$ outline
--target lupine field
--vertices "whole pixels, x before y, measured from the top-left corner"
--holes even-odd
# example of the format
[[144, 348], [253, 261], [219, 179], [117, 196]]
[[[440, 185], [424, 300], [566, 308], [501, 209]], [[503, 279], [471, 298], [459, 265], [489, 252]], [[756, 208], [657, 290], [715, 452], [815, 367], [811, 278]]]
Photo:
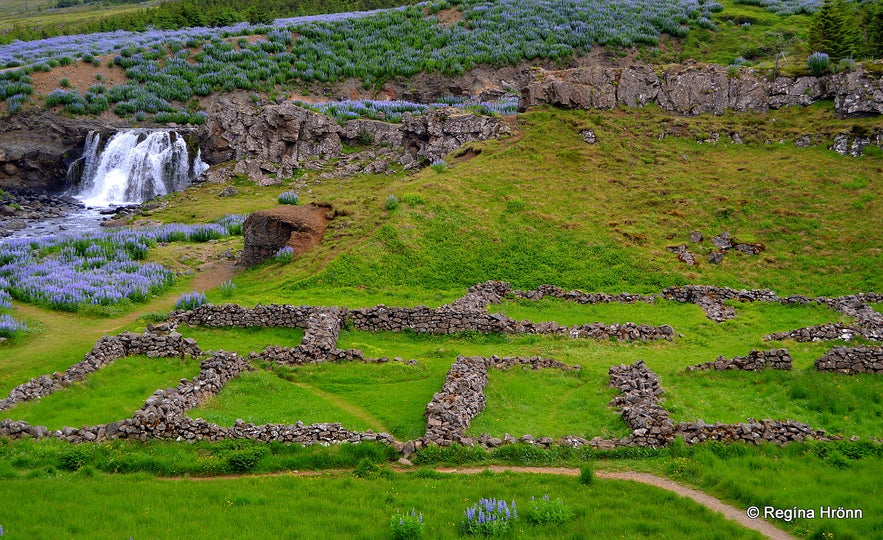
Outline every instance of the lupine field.
[[[146, 258], [149, 249], [161, 243], [180, 242], [204, 242], [240, 233], [244, 215], [224, 217], [216, 223], [197, 225], [173, 224], [135, 229], [124, 229], [85, 235], [11, 239], [0, 245], [0, 310], [8, 309], [11, 299], [64, 311], [76, 311], [82, 307], [93, 305], [109, 306], [125, 301], [142, 302], [168, 288], [174, 281], [174, 274], [158, 264], [139, 262]], [[12, 323], [4, 318], [0, 320], [0, 334], [9, 333]]]
[[[60, 90], [49, 97], [53, 105], [62, 104], [70, 114], [96, 114], [111, 108], [119, 115], [143, 118], [145, 114], [179, 115], [175, 119], [199, 123], [200, 117], [186, 117], [178, 104], [219, 91], [258, 90], [310, 81], [328, 82], [350, 77], [361, 78], [366, 87], [389, 78], [425, 72], [459, 74], [479, 64], [508, 65], [527, 59], [567, 59], [601, 45], [656, 44], [662, 33], [683, 37], [691, 25], [710, 26], [710, 13], [723, 9], [717, 2], [700, 0], [546, 0], [527, 2], [508, 0], [496, 2], [461, 0], [450, 2], [444, 1], [392, 10], [276, 20], [271, 26], [238, 26], [138, 33], [118, 32], [80, 36], [63, 36], [35, 42], [16, 42], [0, 49], [0, 64], [13, 69], [0, 73], [0, 96], [14, 113], [32, 96], [31, 73], [74, 62], [102, 62], [98, 57], [114, 54], [113, 62], [125, 69], [129, 83], [114, 88], [97, 83], [81, 96], [77, 90]], [[440, 25], [436, 13], [451, 6], [463, 11], [463, 20], [448, 26]], [[241, 35], [266, 35], [252, 44]]]

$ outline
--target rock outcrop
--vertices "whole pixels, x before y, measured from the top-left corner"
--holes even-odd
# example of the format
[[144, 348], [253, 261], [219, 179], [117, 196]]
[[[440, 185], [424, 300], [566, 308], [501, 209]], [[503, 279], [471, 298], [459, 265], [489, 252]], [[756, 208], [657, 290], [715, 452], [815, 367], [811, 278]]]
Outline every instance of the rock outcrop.
[[862, 116], [883, 114], [883, 78], [877, 69], [865, 69], [860, 66], [854, 71], [818, 77], [778, 77], [772, 80], [752, 70], [740, 70], [737, 76], [732, 76], [727, 66], [694, 64], [673, 65], [660, 72], [645, 64], [623, 67], [590, 66], [554, 71], [534, 70], [534, 79], [523, 88], [520, 107], [524, 108], [544, 104], [550, 104], [566, 108], [593, 109], [612, 109], [619, 105], [633, 107], [654, 103], [664, 110], [686, 115], [723, 114], [725, 110], [758, 112], [792, 105], [805, 106], [823, 100], [833, 100], [837, 114], [844, 116]]
[[312, 205], [297, 206], [285, 205], [273, 209], [254, 212], [248, 216], [243, 225], [244, 248], [238, 264], [242, 266], [253, 266], [275, 256], [281, 248], [291, 247], [295, 256], [306, 253], [321, 242], [328, 221], [326, 215], [328, 208]]
[[73, 119], [41, 111], [16, 114], [5, 118], [0, 123], [0, 187], [56, 192], [64, 190], [67, 167], [82, 154], [86, 137], [90, 131], [106, 131], [114, 128], [95, 120]]
[[[259, 107], [249, 102], [231, 97], [222, 97], [214, 103], [199, 136], [203, 159], [211, 164], [235, 160], [232, 174], [244, 174], [260, 184], [271, 184], [291, 175], [298, 169], [319, 169], [330, 160], [341, 157], [344, 146], [369, 146], [361, 153], [368, 164], [361, 164], [351, 155], [346, 158], [351, 165], [341, 168], [347, 174], [385, 172], [388, 166], [396, 162], [406, 166], [414, 166], [438, 159], [467, 142], [485, 140], [507, 132], [509, 128], [498, 118], [483, 116], [457, 109], [433, 109], [421, 115], [404, 114], [399, 124], [363, 119], [349, 120], [342, 126], [329, 117], [287, 102]], [[382, 161], [385, 166], [378, 168], [377, 161]]]

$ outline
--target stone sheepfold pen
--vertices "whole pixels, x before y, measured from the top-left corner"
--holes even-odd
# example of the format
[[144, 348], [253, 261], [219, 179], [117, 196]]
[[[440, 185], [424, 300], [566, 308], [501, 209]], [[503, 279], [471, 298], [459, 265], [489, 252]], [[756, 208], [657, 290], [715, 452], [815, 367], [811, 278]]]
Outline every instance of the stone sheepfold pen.
[[[369, 441], [385, 442], [406, 455], [429, 445], [459, 444], [492, 447], [519, 442], [549, 446], [555, 443], [573, 447], [588, 445], [602, 449], [629, 446], [663, 447], [679, 436], [689, 444], [708, 440], [784, 443], [809, 439], [828, 440], [824, 432], [797, 421], [752, 420], [737, 424], [708, 424], [702, 421], [673, 423], [663, 404], [659, 377], [641, 361], [631, 365], [614, 365], [609, 369], [610, 384], [621, 392], [610, 404], [619, 409], [632, 434], [618, 439], [584, 438], [571, 435], [557, 439], [530, 436], [497, 438], [486, 434], [474, 439], [465, 435], [470, 423], [484, 408], [488, 369], [510, 369], [517, 365], [537, 369], [579, 370], [574, 366], [543, 357], [458, 357], [451, 367], [443, 386], [426, 407], [426, 434], [412, 441], [397, 441], [390, 434], [348, 430], [337, 423], [256, 425], [239, 421], [229, 428], [186, 416], [187, 412], [220, 392], [229, 381], [254, 368], [251, 360], [263, 360], [285, 365], [348, 361], [382, 363], [388, 358], [367, 358], [359, 349], [341, 350], [336, 345], [342, 326], [370, 332], [410, 330], [416, 332], [447, 334], [468, 331], [487, 333], [563, 334], [575, 339], [638, 341], [675, 338], [673, 327], [626, 324], [561, 326], [556, 323], [519, 322], [487, 310], [507, 297], [535, 300], [548, 296], [585, 304], [653, 302], [657, 297], [628, 294], [582, 293], [545, 285], [533, 291], [516, 291], [508, 283], [491, 281], [471, 287], [464, 296], [441, 308], [399, 308], [382, 306], [360, 309], [308, 306], [274, 305], [247, 308], [236, 305], [203, 305], [191, 310], [171, 312], [167, 322], [149, 326], [141, 335], [130, 332], [102, 337], [85, 357], [62, 374], [42, 375], [14, 388], [0, 403], [0, 412], [23, 402], [39, 399], [86, 379], [87, 375], [126, 356], [171, 357], [203, 357], [198, 375], [172, 388], [155, 391], [131, 417], [106, 424], [53, 430], [8, 418], [0, 422], [0, 437], [51, 437], [73, 442], [99, 441], [116, 438], [141, 440], [158, 439], [179, 441], [245, 439], [309, 445]], [[770, 291], [737, 291], [725, 288], [692, 286], [662, 291], [664, 296], [677, 301], [700, 303], [700, 299], [825, 304], [856, 318], [850, 329], [870, 339], [880, 335], [880, 316], [866, 304], [881, 299], [877, 294], [832, 298], [779, 297]], [[302, 343], [295, 347], [271, 346], [244, 357], [222, 350], [206, 356], [193, 338], [186, 338], [176, 330], [182, 324], [213, 327], [281, 327], [305, 329]], [[883, 358], [880, 347], [834, 348], [815, 362], [818, 370], [845, 373], [883, 373]], [[791, 369], [791, 358], [786, 349], [775, 349], [698, 365], [686, 370], [709, 369]], [[800, 331], [775, 336], [779, 339], [801, 337]]]

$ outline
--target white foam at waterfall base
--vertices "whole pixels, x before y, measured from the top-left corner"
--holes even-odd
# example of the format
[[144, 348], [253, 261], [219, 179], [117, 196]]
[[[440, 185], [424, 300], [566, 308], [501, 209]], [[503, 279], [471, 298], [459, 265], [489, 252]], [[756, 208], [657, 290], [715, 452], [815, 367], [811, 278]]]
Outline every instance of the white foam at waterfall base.
[[84, 155], [82, 186], [76, 197], [88, 206], [99, 207], [142, 203], [153, 198], [186, 188], [191, 180], [203, 172], [208, 167], [197, 155], [191, 163], [186, 142], [173, 131], [136, 129], [118, 132], [108, 142], [103, 150], [99, 151], [100, 142], [98, 134], [91, 133], [87, 139]]

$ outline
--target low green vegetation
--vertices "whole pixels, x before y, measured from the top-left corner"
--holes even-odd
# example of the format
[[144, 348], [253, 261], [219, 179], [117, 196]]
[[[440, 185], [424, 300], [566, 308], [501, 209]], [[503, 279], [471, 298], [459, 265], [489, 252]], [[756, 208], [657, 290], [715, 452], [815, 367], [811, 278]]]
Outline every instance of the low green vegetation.
[[20, 404], [8, 411], [4, 411], [4, 415], [28, 422], [33, 425], [43, 425], [51, 429], [60, 429], [65, 426], [78, 427], [85, 425], [94, 425], [116, 421], [131, 417], [133, 412], [141, 407], [154, 390], [176, 386], [181, 378], [195, 376], [198, 371], [198, 361], [190, 359], [168, 358], [150, 358], [142, 356], [133, 356], [119, 360], [104, 368], [87, 376], [85, 381], [73, 385], [39, 400]]
[[[381, 471], [381, 475], [359, 479], [350, 474], [313, 477], [277, 477], [193, 482], [187, 479], [161, 481], [140, 475], [122, 476], [63, 474], [20, 480], [0, 480], [2, 503], [6, 509], [3, 526], [10, 535], [58, 537], [72, 534], [100, 537], [122, 534], [154, 537], [167, 535], [173, 522], [174, 534], [202, 538], [220, 535], [231, 538], [258, 538], [292, 536], [299, 538], [388, 538], [390, 515], [412, 507], [423, 513], [426, 538], [452, 539], [461, 538], [458, 527], [466, 506], [482, 497], [504, 498], [526, 508], [531, 497], [552, 493], [572, 507], [576, 518], [565, 525], [531, 523], [520, 517], [512, 522], [511, 536], [525, 538], [644, 536], [688, 538], [760, 538], [756, 535], [689, 500], [658, 489], [620, 481], [600, 481], [589, 487], [581, 485], [573, 478], [561, 478], [547, 475], [487, 474], [480, 476], [400, 474]], [[96, 507], [84, 507], [61, 520], [48, 510], [62, 507], [71, 500], [92, 501]], [[96, 513], [111, 512], [119, 518], [111, 521], [94, 519]]]
[[[794, 419], [859, 442], [794, 444], [785, 448], [705, 445], [694, 448], [595, 450], [508, 445], [491, 451], [463, 446], [425, 448], [413, 457], [417, 471], [399, 476], [386, 467], [400, 455], [381, 445], [290, 446], [253, 443], [112, 442], [74, 446], [52, 441], [0, 441], [0, 505], [11, 510], [0, 518], [3, 530], [31, 537], [134, 535], [165, 536], [173, 525], [176, 535], [305, 536], [388, 536], [391, 516], [414, 509], [423, 513], [426, 538], [454, 538], [466, 507], [486, 496], [526, 502], [547, 494], [574, 510], [575, 518], [561, 525], [514, 522], [512, 536], [544, 538], [634, 536], [731, 538], [747, 532], [685, 501], [644, 486], [595, 478], [590, 471], [634, 469], [670, 476], [747, 509], [749, 505], [862, 507], [863, 520], [775, 522], [800, 537], [874, 538], [882, 533], [874, 481], [880, 466], [879, 446], [869, 442], [883, 434], [883, 388], [876, 377], [815, 373], [812, 362], [840, 342], [766, 342], [766, 334], [827, 322], [853, 322], [822, 305], [733, 304], [737, 317], [722, 324], [709, 321], [698, 306], [659, 299], [653, 304], [582, 305], [549, 298], [537, 302], [509, 299], [489, 310], [533, 321], [669, 324], [677, 333], [673, 341], [633, 343], [571, 339], [567, 336], [383, 333], [342, 330], [337, 346], [390, 360], [381, 364], [340, 363], [289, 368], [260, 363], [191, 415], [230, 426], [238, 419], [254, 422], [340, 422], [349, 429], [385, 431], [404, 441], [425, 433], [425, 408], [458, 355], [544, 356], [582, 367], [581, 371], [490, 370], [486, 408], [474, 421], [468, 435], [618, 437], [629, 432], [608, 403], [616, 391], [608, 387], [609, 366], [643, 360], [660, 376], [665, 406], [676, 421], [741, 422], [750, 418]], [[875, 119], [835, 119], [830, 102], [803, 109], [718, 117], [676, 118], [655, 108], [601, 112], [536, 110], [519, 115], [515, 137], [472, 145], [471, 159], [447, 156], [447, 170], [320, 180], [312, 170], [299, 179], [299, 203], [328, 203], [338, 212], [319, 247], [284, 264], [271, 262], [211, 281], [203, 264], [242, 248], [242, 239], [152, 249], [146, 258], [181, 274], [171, 289], [139, 306], [101, 313], [60, 313], [17, 303], [7, 310], [28, 324], [28, 334], [0, 345], [0, 396], [32, 377], [66, 369], [83, 358], [98, 337], [161, 321], [184, 291], [204, 292], [208, 302], [255, 304], [440, 306], [460, 297], [468, 286], [490, 279], [508, 280], [523, 290], [545, 283], [588, 291], [658, 293], [666, 286], [699, 283], [817, 296], [883, 290], [880, 249], [883, 237], [879, 156], [842, 157], [822, 147], [838, 133], [860, 134], [876, 126]], [[1, 415], [55, 427], [125, 419], [154, 391], [196, 374], [196, 361], [131, 358], [99, 371], [81, 384]], [[199, 222], [276, 205], [280, 188], [240, 185], [237, 197], [217, 198], [218, 186], [205, 184], [169, 198], [149, 219], [164, 222]], [[259, 351], [270, 345], [298, 346], [302, 330], [177, 328], [206, 350]], [[793, 372], [684, 372], [686, 366], [775, 347], [787, 347], [795, 360]], [[443, 476], [430, 467], [496, 464], [583, 467], [585, 479], [519, 475]], [[721, 265], [707, 264], [708, 238], [725, 231], [740, 240], [765, 244], [758, 257], [729, 252]], [[276, 477], [203, 481], [156, 478], [334, 469], [360, 470], [316, 478]], [[113, 531], [88, 508], [53, 520], [73, 497], [121, 516]], [[665, 247], [683, 243], [699, 255], [699, 266], [683, 266]], [[818, 146], [801, 150], [791, 142], [804, 133], [817, 134]], [[597, 132], [597, 145], [585, 145], [578, 133], [589, 128]], [[702, 244], [688, 242], [693, 229], [706, 234]], [[387, 209], [388, 194], [399, 194], [397, 208]], [[729, 144], [730, 133], [739, 133], [746, 144]]]

